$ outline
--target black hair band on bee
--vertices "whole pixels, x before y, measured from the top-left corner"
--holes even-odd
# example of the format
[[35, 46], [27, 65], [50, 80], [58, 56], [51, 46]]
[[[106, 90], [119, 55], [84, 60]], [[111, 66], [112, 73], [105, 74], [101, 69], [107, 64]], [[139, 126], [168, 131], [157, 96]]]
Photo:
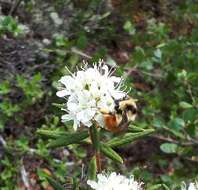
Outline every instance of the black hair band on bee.
[[137, 112], [137, 108], [131, 105], [127, 105], [126, 108], [127, 111], [130, 111], [134, 114], [138, 113]]

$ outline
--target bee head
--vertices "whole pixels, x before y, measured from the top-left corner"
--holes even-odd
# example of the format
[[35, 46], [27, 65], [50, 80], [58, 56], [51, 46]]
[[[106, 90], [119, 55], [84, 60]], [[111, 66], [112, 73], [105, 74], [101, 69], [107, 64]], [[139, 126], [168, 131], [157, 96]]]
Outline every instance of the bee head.
[[117, 113], [118, 114], [122, 115], [126, 115], [127, 116], [127, 120], [129, 121], [133, 121], [135, 119], [137, 112], [137, 107], [134, 99], [133, 99], [129, 97], [130, 98], [126, 97], [128, 98], [122, 100], [118, 100], [115, 102], [116, 104], [115, 108]]

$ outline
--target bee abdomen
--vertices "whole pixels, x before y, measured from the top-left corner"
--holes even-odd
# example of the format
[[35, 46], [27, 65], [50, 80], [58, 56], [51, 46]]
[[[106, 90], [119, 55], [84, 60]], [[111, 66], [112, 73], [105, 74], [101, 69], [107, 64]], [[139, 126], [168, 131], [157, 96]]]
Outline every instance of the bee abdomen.
[[114, 132], [118, 132], [119, 130], [118, 124], [117, 123], [117, 119], [115, 115], [106, 115], [108, 116], [104, 116], [105, 125], [107, 129], [108, 130]]

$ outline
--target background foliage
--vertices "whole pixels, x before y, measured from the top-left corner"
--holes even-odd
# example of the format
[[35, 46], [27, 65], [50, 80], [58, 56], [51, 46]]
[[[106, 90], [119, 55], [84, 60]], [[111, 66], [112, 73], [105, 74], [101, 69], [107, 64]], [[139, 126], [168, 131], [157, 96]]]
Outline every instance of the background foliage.
[[[120, 166], [110, 161], [106, 162], [109, 170], [116, 170], [126, 175], [134, 174], [148, 186], [164, 183], [172, 189], [178, 189], [182, 180], [186, 181], [198, 177], [198, 85], [198, 30], [197, 26], [198, 18], [198, 2], [194, 0], [175, 1], [155, 0], [114, 0], [110, 1], [94, 0], [87, 1], [71, 0], [44, 1], [40, 0], [18, 0], [14, 1], [0, 1], [0, 135], [0, 186], [2, 190], [24, 189], [24, 171], [29, 173], [28, 177], [33, 190], [52, 189], [46, 179], [46, 173], [56, 178], [69, 189], [77, 176], [82, 186], [86, 185], [87, 164], [93, 152], [85, 145], [70, 145], [66, 148], [47, 149], [46, 145], [48, 140], [35, 133], [39, 129], [46, 129], [60, 131], [73, 131], [70, 125], [65, 126], [59, 119], [62, 114], [56, 103], [62, 103], [55, 95], [58, 80], [62, 75], [67, 73], [65, 65], [72, 71], [84, 60], [91, 62], [96, 61], [103, 57], [110, 66], [118, 66], [116, 73], [125, 78], [127, 86], [132, 89], [130, 94], [138, 100], [138, 117], [133, 125], [141, 129], [148, 128], [154, 128], [157, 132], [147, 137], [130, 144], [126, 147], [114, 148], [124, 159], [124, 166]], [[111, 139], [110, 135], [104, 138]]]

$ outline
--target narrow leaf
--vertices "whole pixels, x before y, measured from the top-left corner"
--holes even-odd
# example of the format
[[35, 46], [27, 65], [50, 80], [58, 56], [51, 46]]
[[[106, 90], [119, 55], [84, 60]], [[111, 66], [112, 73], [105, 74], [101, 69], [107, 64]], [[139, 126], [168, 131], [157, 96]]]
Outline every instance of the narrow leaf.
[[107, 143], [108, 146], [113, 147], [119, 147], [130, 143], [146, 135], [148, 135], [154, 132], [154, 129], [148, 129], [142, 132], [134, 133], [127, 133], [124, 135], [117, 137], [114, 138], [108, 142]]
[[153, 185], [147, 188], [146, 190], [157, 190], [163, 185], [159, 184], [155, 184], [157, 185]]
[[162, 186], [163, 186], [165, 190], [170, 190], [170, 189], [166, 184], [162, 184]]
[[73, 133], [63, 136], [59, 137], [55, 140], [53, 140], [47, 145], [49, 148], [53, 148], [65, 146], [72, 144], [76, 144], [85, 139], [89, 136], [88, 132], [87, 131], [83, 131], [81, 132], [77, 132]]
[[72, 180], [72, 190], [79, 190], [78, 185], [77, 178], [73, 177]]
[[101, 144], [100, 147], [101, 152], [108, 157], [113, 160], [122, 164], [123, 164], [123, 161], [121, 157], [110, 147], [104, 144]]
[[128, 131], [133, 132], [142, 132], [146, 130], [147, 129], [144, 129], [140, 127], [133, 125], [129, 125], [128, 127]]
[[46, 176], [46, 178], [49, 183], [54, 189], [55, 190], [65, 190], [65, 188], [58, 182], [49, 176]]
[[91, 180], [96, 180], [96, 174], [97, 170], [96, 161], [95, 155], [91, 160], [89, 165], [88, 172], [88, 178]]
[[39, 135], [40, 135], [44, 137], [55, 139], [59, 137], [71, 134], [71, 133], [60, 131], [46, 130], [40, 129], [35, 132]]
[[58, 108], [63, 108], [64, 106], [64, 104], [62, 104], [52, 103], [52, 105]]

